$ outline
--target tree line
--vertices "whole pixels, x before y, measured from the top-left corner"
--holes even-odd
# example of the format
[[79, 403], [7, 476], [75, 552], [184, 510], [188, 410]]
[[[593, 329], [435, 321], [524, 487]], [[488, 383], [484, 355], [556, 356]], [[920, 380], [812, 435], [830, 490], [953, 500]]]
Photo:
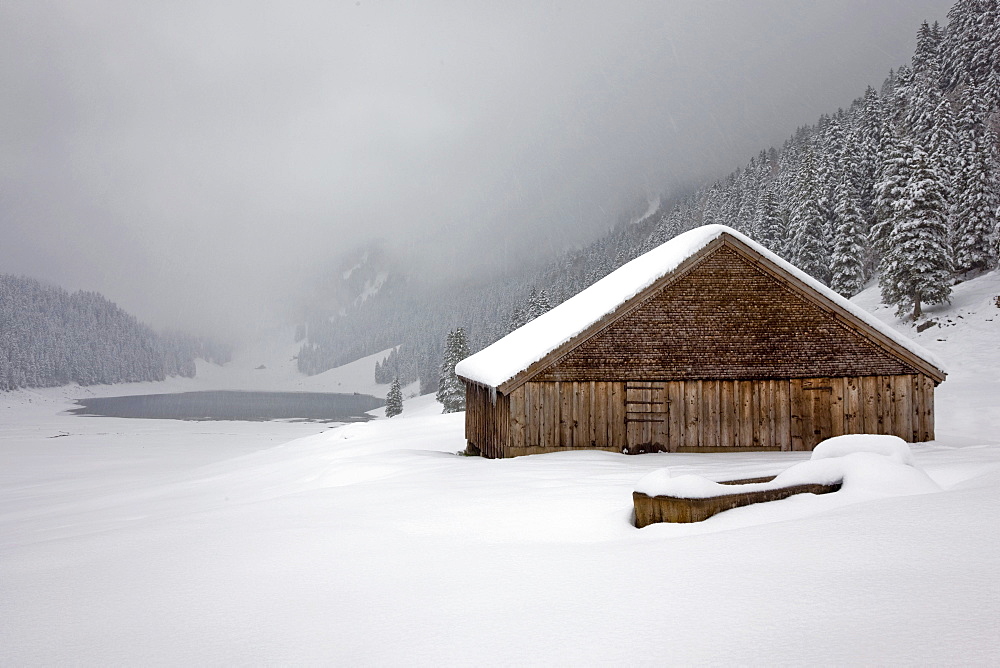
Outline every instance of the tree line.
[[83, 385], [159, 380], [171, 375], [194, 376], [196, 356], [219, 364], [229, 361], [232, 352], [228, 346], [179, 332], [159, 334], [96, 292], [80, 291], [72, 293], [27, 277], [0, 274], [0, 390], [57, 386], [72, 383]]

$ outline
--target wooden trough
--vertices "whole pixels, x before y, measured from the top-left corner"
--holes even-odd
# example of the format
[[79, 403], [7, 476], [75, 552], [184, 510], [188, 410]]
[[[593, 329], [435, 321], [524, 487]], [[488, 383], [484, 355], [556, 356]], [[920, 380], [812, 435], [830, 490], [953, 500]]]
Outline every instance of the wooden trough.
[[[758, 503], [780, 500], [796, 494], [804, 493], [823, 494], [839, 491], [843, 483], [838, 482], [831, 484], [806, 484], [755, 491], [749, 491], [704, 498], [687, 498], [668, 496], [650, 496], [640, 492], [633, 492], [633, 497], [635, 512], [635, 526], [640, 529], [650, 524], [662, 522], [677, 523], [686, 523], [699, 522], [726, 510]], [[725, 485], [736, 485], [771, 482], [775, 476], [761, 478], [725, 481], [719, 483]]]

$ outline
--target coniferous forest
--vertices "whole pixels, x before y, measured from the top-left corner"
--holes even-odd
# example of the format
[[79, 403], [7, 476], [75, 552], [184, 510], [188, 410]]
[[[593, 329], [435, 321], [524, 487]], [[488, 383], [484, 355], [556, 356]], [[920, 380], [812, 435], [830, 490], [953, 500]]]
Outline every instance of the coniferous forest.
[[403, 284], [311, 333], [302, 351], [299, 369], [312, 374], [394, 345], [400, 346], [378, 367], [382, 379], [420, 380], [422, 392], [435, 391], [447, 333], [464, 326], [473, 352], [498, 339], [550, 306], [565, 300], [628, 261], [680, 233], [704, 224], [721, 223], [743, 232], [848, 298], [876, 277], [885, 303], [895, 307], [900, 318], [918, 320], [926, 306], [947, 301], [953, 284], [995, 267], [1000, 253], [1000, 169], [998, 165], [998, 131], [1000, 127], [1000, 0], [958, 0], [949, 11], [947, 25], [920, 25], [912, 61], [890, 72], [878, 90], [871, 86], [845, 108], [821, 116], [815, 124], [802, 126], [779, 148], [766, 148], [728, 176], [689, 192], [663, 197], [653, 216], [628, 216], [604, 237], [541, 268], [526, 268], [521, 274], [452, 286], [444, 294]]
[[29, 278], [0, 274], [0, 391], [29, 387], [48, 387], [74, 383], [86, 385], [158, 380], [177, 375], [191, 377], [195, 376], [195, 357], [224, 364], [231, 354], [228, 346], [178, 332], [159, 334], [96, 292], [81, 291], [73, 293]]

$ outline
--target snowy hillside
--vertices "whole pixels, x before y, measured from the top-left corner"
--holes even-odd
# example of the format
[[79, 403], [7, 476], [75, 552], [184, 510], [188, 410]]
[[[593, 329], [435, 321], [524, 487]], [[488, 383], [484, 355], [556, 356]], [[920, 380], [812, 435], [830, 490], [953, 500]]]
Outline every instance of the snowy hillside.
[[940, 305], [927, 308], [924, 323], [934, 323], [922, 332], [917, 332], [914, 325], [902, 322], [895, 318], [893, 309], [881, 304], [877, 286], [871, 286], [852, 300], [885, 322], [898, 329], [946, 361], [949, 378], [937, 390], [937, 400], [940, 404], [936, 416], [939, 433], [947, 433], [952, 439], [959, 436], [972, 440], [987, 438], [1000, 441], [1000, 305], [996, 302], [1000, 294], [1000, 270], [954, 286], [950, 305]]
[[[431, 397], [409, 399], [400, 417], [327, 429], [322, 425], [157, 422], [68, 416], [61, 412], [68, 402], [52, 397], [5, 407], [0, 430], [0, 662], [7, 665], [98, 664], [577, 665], [667, 664], [868, 665], [996, 665], [1000, 660], [1000, 537], [1000, 307], [1000, 273], [957, 285], [952, 304], [931, 314], [942, 324], [915, 337], [944, 360], [951, 376], [938, 389], [938, 441], [911, 447], [917, 464], [941, 491], [881, 486], [877, 477], [861, 490], [792, 499], [729, 511], [696, 525], [656, 525], [639, 530], [630, 525], [631, 491], [642, 477], [658, 468], [719, 479], [774, 473], [808, 457], [808, 453], [666, 454], [631, 456], [600, 452], [572, 452], [499, 460], [463, 457], [463, 414], [440, 415]], [[905, 332], [869, 289], [855, 301]], [[290, 441], [269, 447], [283, 432]]]

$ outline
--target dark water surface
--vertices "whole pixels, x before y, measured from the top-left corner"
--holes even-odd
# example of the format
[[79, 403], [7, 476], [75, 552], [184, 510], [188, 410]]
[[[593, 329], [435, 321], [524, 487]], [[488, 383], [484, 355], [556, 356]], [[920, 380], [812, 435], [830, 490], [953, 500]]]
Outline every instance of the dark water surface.
[[75, 402], [81, 406], [69, 412], [77, 415], [134, 418], [194, 420], [226, 420], [259, 421], [287, 419], [294, 420], [351, 422], [371, 419], [364, 412], [384, 405], [384, 400], [368, 395], [356, 394], [293, 392], [218, 391], [192, 392], [80, 399]]

